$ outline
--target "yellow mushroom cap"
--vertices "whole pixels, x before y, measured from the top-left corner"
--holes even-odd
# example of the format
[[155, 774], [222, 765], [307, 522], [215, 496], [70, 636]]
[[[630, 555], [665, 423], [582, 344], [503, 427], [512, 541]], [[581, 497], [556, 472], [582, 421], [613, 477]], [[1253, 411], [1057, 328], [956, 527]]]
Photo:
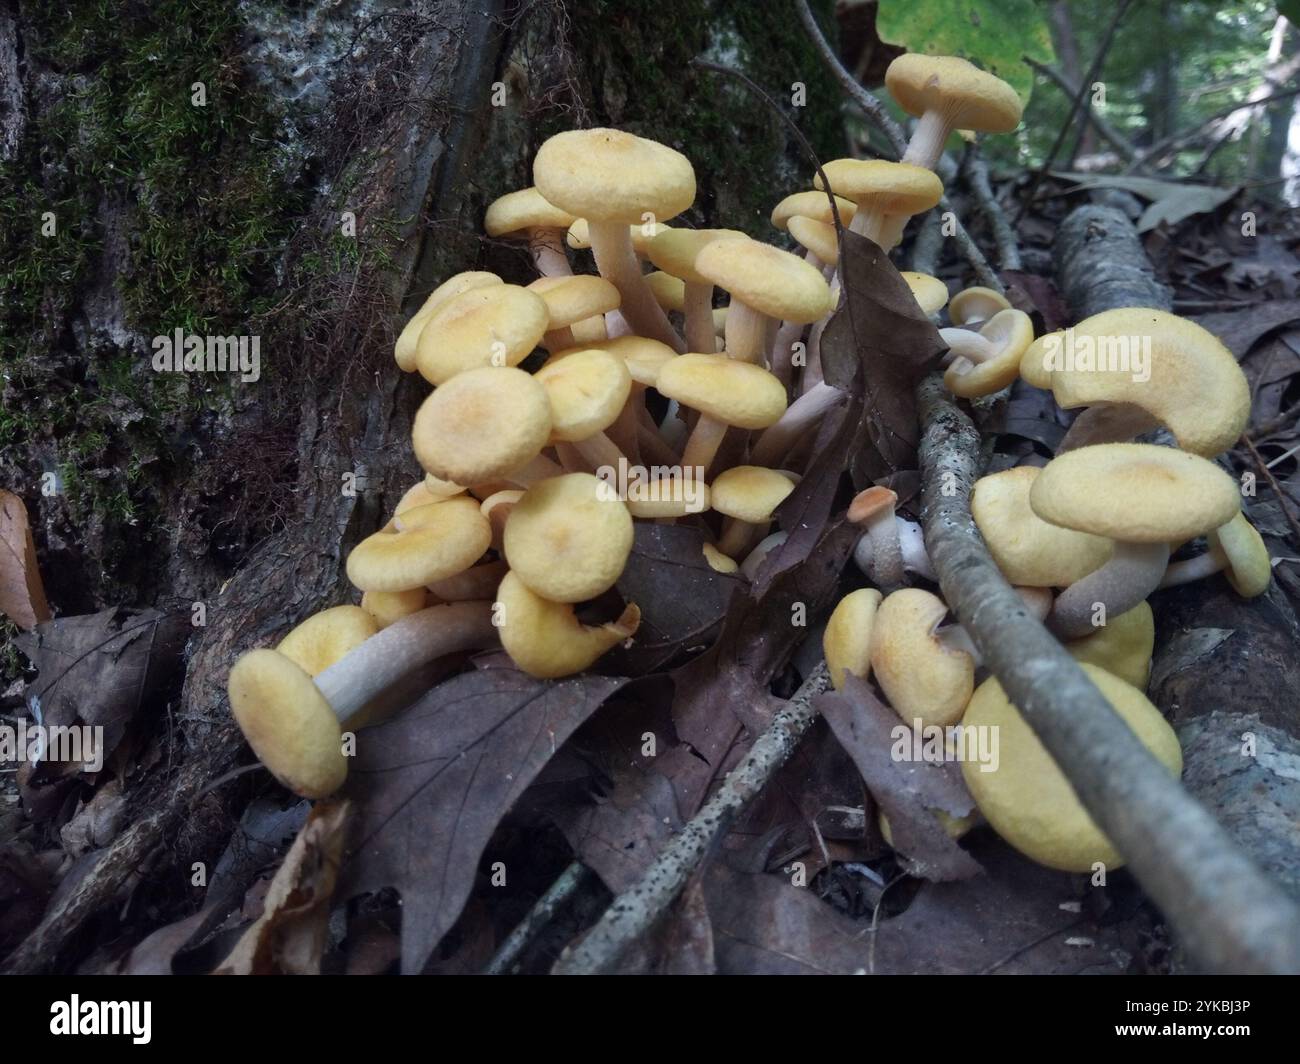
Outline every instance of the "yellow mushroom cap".
[[696, 258], [701, 250], [714, 240], [748, 240], [747, 235], [739, 231], [727, 229], [715, 229], [697, 230], [665, 227], [656, 237], [647, 244], [647, 257], [659, 270], [689, 283], [712, 286], [713, 282], [699, 274], [695, 267]]
[[1031, 587], [1066, 587], [1098, 568], [1111, 557], [1113, 545], [1107, 538], [1057, 526], [1041, 519], [1030, 507], [1030, 492], [1041, 471], [1038, 467], [1020, 466], [980, 478], [975, 484], [971, 500], [972, 514], [991, 555], [1009, 583]]
[[444, 479], [471, 485], [501, 478], [534, 458], [548, 442], [552, 430], [551, 407], [545, 387], [536, 379], [518, 368], [488, 368], [465, 371], [447, 381], [423, 401], [414, 420], [412, 438], [416, 458], [426, 470]]
[[879, 605], [873, 630], [870, 660], [877, 680], [898, 715], [909, 724], [918, 719], [925, 725], [948, 726], [960, 719], [973, 690], [974, 662], [968, 653], [948, 649], [933, 633], [948, 612], [946, 604], [937, 596], [921, 589], [906, 588], [889, 594]]
[[232, 668], [228, 680], [228, 692], [233, 715], [257, 757], [279, 781], [295, 793], [308, 798], [323, 798], [337, 790], [346, 778], [347, 765], [342, 746], [341, 727], [331, 707], [306, 671], [287, 656], [269, 649], [257, 649], [242, 655]]
[[706, 512], [711, 506], [710, 486], [700, 478], [681, 476], [649, 478], [629, 484], [625, 501], [628, 511], [633, 517], [651, 519], [684, 517], [690, 514]]
[[949, 317], [954, 326], [964, 326], [968, 321], [978, 323], [988, 319], [1001, 310], [1011, 309], [1011, 305], [1005, 296], [993, 289], [982, 286], [973, 286], [965, 289], [953, 296], [949, 308]]
[[506, 237], [517, 234], [526, 235], [529, 230], [538, 228], [566, 230], [575, 220], [573, 216], [549, 203], [535, 187], [529, 187], [499, 197], [490, 204], [486, 212], [484, 226], [490, 237]]
[[491, 529], [476, 500], [464, 495], [407, 511], [402, 517], [403, 531], [377, 532], [358, 543], [347, 559], [347, 574], [352, 583], [363, 591], [405, 591], [433, 583], [470, 568], [491, 545]]
[[622, 573], [633, 544], [633, 522], [626, 506], [597, 477], [582, 472], [541, 480], [528, 489], [511, 511], [503, 534], [504, 552], [512, 570], [537, 594], [554, 602], [575, 603], [592, 599], [611, 588]]
[[1046, 390], [1052, 390], [1051, 352], [1064, 341], [1064, 330], [1044, 334], [1037, 338], [1027, 347], [1022, 355], [1019, 370], [1021, 378], [1031, 385]]
[[[670, 227], [659, 223], [641, 222], [629, 225], [629, 234], [634, 251], [638, 257], [647, 258], [650, 243], [661, 233], [668, 231]], [[569, 228], [566, 238], [567, 245], [576, 250], [590, 250], [589, 224], [585, 218], [579, 218]]]
[[586, 626], [579, 622], [571, 605], [547, 600], [531, 590], [512, 570], [503, 579], [497, 593], [497, 608], [502, 645], [513, 661], [524, 672], [539, 678], [558, 678], [582, 671], [613, 647], [634, 635], [639, 625], [640, 610], [630, 603], [617, 621], [601, 626]]
[[539, 278], [528, 285], [527, 289], [542, 297], [546, 305], [549, 317], [549, 329], [565, 328], [586, 319], [618, 308], [621, 302], [619, 290], [610, 282], [599, 276], [581, 274]]
[[545, 199], [578, 218], [639, 225], [647, 212], [658, 221], [667, 221], [689, 208], [695, 199], [696, 184], [693, 166], [684, 155], [664, 145], [617, 129], [600, 128], [562, 132], [551, 137], [538, 150], [533, 167], [535, 185]]
[[796, 486], [797, 478], [787, 472], [756, 466], [743, 465], [730, 468], [717, 476], [710, 486], [711, 507], [726, 516], [750, 523], [765, 523], [772, 520], [773, 511], [786, 499]]
[[466, 291], [443, 304], [427, 323], [420, 335], [417, 356], [418, 372], [433, 385], [441, 385], [459, 373], [475, 368], [513, 366], [524, 360], [537, 345], [548, 328], [550, 320], [546, 302], [536, 293], [519, 286], [505, 284]]
[[[1250, 394], [1246, 378], [1230, 351], [1211, 333], [1195, 323], [1160, 310], [1148, 308], [1122, 308], [1092, 316], [1065, 333], [1070, 342], [1061, 352], [1061, 359], [1075, 364], [1051, 368], [1051, 387], [1058, 404], [1064, 409], [1100, 403], [1130, 403], [1142, 407], [1171, 431], [1182, 448], [1210, 458], [1235, 444], [1249, 418]], [[1085, 357], [1092, 351], [1091, 365]]]
[[655, 271], [645, 276], [645, 281], [656, 301], [663, 310], [682, 312], [685, 306], [685, 283], [679, 278], [662, 271]]
[[[1084, 808], [1064, 774], [1008, 698], [996, 678], [988, 678], [974, 694], [967, 709], [962, 726], [993, 729], [999, 737], [998, 768], [986, 773], [975, 759], [962, 761], [962, 774], [978, 808], [998, 834], [1019, 851], [1042, 865], [1070, 872], [1088, 872], [1098, 862], [1113, 870], [1125, 862]], [[1174, 777], [1181, 775], [1182, 755], [1176, 734], [1153, 704], [1138, 689], [1102, 669], [1085, 663], [1081, 667], [1133, 733]]]
[[923, 312], [928, 315], [935, 314], [948, 303], [948, 291], [946, 285], [937, 278], [927, 274], [913, 271], [902, 271], [902, 276]]
[[886, 84], [890, 93], [903, 110], [916, 117], [932, 110], [943, 114], [949, 127], [992, 133], [1011, 132], [1020, 123], [1022, 103], [1010, 85], [959, 57], [926, 55], [909, 53], [895, 59], [886, 71]]
[[[860, 210], [872, 209], [885, 214], [913, 215], [936, 206], [943, 194], [943, 184], [936, 174], [925, 168], [905, 163], [882, 160], [864, 160], [845, 158], [826, 163], [823, 169], [834, 193], [854, 201]], [[819, 174], [813, 182], [818, 189], [823, 188]]]
[[958, 397], [969, 398], [990, 394], [1012, 384], [1019, 374], [1023, 354], [1033, 341], [1033, 324], [1028, 315], [1016, 309], [1001, 310], [979, 327], [979, 335], [996, 346], [999, 352], [988, 360], [966, 367], [960, 359], [949, 366], [944, 375], [944, 385]]
[[572, 442], [584, 440], [605, 429], [615, 421], [629, 397], [632, 381], [626, 361], [607, 350], [590, 349], [575, 352], [551, 361], [536, 373], [534, 379], [543, 386], [551, 408], [552, 439]]
[[813, 252], [823, 263], [834, 265], [838, 263], [839, 254], [837, 233], [833, 226], [805, 216], [796, 215], [789, 219], [788, 230], [792, 238], [805, 248]]
[[633, 380], [643, 386], [655, 386], [663, 365], [677, 357], [676, 351], [658, 340], [631, 335], [626, 335], [617, 338], [594, 343], [581, 347], [570, 348], [557, 352], [548, 360], [547, 365], [583, 350], [602, 350], [621, 357], [626, 363]]
[[655, 387], [661, 394], [726, 424], [751, 430], [765, 428], [775, 423], [785, 411], [787, 403], [785, 388], [775, 376], [759, 366], [734, 360], [724, 355], [689, 353], [677, 357], [664, 364]]
[[470, 290], [503, 284], [502, 278], [493, 273], [477, 271], [468, 271], [454, 275], [434, 290], [403, 328], [395, 344], [394, 355], [399, 368], [406, 372], [414, 372], [417, 367], [418, 340], [423, 328], [437, 311], [450, 299]]
[[1263, 594], [1270, 584], [1272, 575], [1271, 559], [1260, 534], [1240, 511], [1229, 522], [1208, 534], [1210, 549], [1225, 560], [1224, 575], [1239, 595], [1248, 598]]
[[700, 251], [695, 261], [698, 274], [730, 293], [733, 299], [775, 319], [807, 324], [823, 317], [830, 305], [830, 289], [821, 272], [798, 256], [774, 247], [751, 240], [722, 239], [711, 242]]
[[575, 343], [585, 347], [608, 340], [608, 334], [605, 317], [601, 315], [576, 322], [570, 327]]
[[1133, 608], [1108, 619], [1090, 635], [1065, 643], [1065, 647], [1077, 661], [1099, 667], [1141, 690], [1145, 690], [1149, 677], [1155, 640], [1154, 616], [1149, 603], [1144, 600]]
[[367, 591], [362, 594], [361, 608], [373, 618], [380, 631], [405, 616], [423, 609], [427, 604], [427, 589], [421, 586], [404, 591], [393, 592], [377, 591]]
[[881, 592], [873, 588], [863, 588], [850, 593], [841, 599], [831, 614], [823, 634], [823, 649], [833, 686], [838, 690], [844, 686], [846, 672], [864, 679], [869, 678], [871, 666], [870, 654], [872, 637], [876, 615], [882, 600]]
[[713, 570], [726, 574], [735, 573], [739, 568], [738, 562], [719, 551], [713, 544], [706, 542], [702, 544], [702, 552], [706, 561]]
[[[786, 231], [790, 217], [798, 216], [807, 217], [833, 226], [834, 222], [828, 198], [825, 191], [804, 191], [789, 195], [782, 199], [772, 211], [771, 222], [778, 229]], [[836, 194], [835, 201], [842, 225], [846, 227], [850, 224], [857, 210], [857, 204]]]
[[1188, 540], [1227, 523], [1241, 508], [1236, 484], [1220, 467], [1194, 454], [1148, 444], [1098, 444], [1063, 453], [1043, 467], [1030, 489], [1029, 504], [1039, 517], [1053, 524], [1130, 543], [1172, 543]]
[[361, 607], [352, 605], [341, 605], [318, 612], [306, 619], [290, 631], [277, 646], [276, 650], [297, 664], [313, 678], [379, 630], [374, 618]]

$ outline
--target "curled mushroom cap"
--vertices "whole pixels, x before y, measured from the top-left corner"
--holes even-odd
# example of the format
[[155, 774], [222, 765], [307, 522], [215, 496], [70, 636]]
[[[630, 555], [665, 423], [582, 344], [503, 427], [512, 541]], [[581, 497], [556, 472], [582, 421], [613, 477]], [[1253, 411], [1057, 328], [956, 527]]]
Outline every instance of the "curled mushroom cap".
[[832, 612], [823, 635], [823, 649], [833, 686], [838, 690], [844, 686], [846, 672], [866, 680], [869, 676], [871, 667], [870, 652], [876, 614], [882, 601], [882, 594], [874, 588], [863, 588], [850, 593], [840, 600]]
[[789, 219], [788, 232], [801, 246], [810, 251], [824, 264], [837, 265], [839, 257], [838, 236], [833, 226], [808, 217], [795, 215]]
[[572, 352], [550, 362], [536, 373], [534, 379], [543, 386], [551, 407], [552, 439], [571, 442], [584, 440], [608, 427], [618, 415], [630, 394], [632, 380], [626, 361], [602, 348]]
[[953, 296], [949, 308], [949, 318], [956, 327], [974, 327], [987, 320], [1002, 310], [1011, 309], [1011, 305], [1005, 296], [993, 289], [981, 286], [974, 286], [965, 289]]
[[342, 727], [331, 706], [306, 671], [286, 655], [267, 649], [258, 649], [242, 655], [229, 672], [228, 690], [232, 711], [244, 735], [263, 764], [291, 791], [311, 798], [332, 794], [346, 780], [347, 764], [342, 747]]
[[534, 178], [538, 191], [550, 202], [579, 218], [640, 224], [646, 211], [658, 221], [666, 221], [692, 206], [697, 186], [692, 165], [684, 155], [662, 144], [617, 129], [599, 128], [562, 132], [551, 137], [540, 147], [534, 162]]
[[1051, 373], [1051, 388], [1061, 408], [1123, 403], [1141, 407], [1155, 422], [1168, 428], [1183, 449], [1208, 457], [1221, 453], [1236, 442], [1248, 421], [1250, 400], [1248, 383], [1234, 356], [1214, 335], [1195, 323], [1153, 308], [1123, 308], [1094, 315], [1066, 332]]
[[932, 169], [942, 153], [947, 136], [956, 128], [981, 132], [1002, 133], [1013, 131], [1021, 120], [1022, 104], [1014, 89], [1000, 79], [979, 69], [963, 58], [909, 53], [895, 59], [886, 71], [886, 86], [903, 111], [921, 118], [902, 161]]
[[1055, 331], [1037, 338], [1026, 348], [1022, 355], [1019, 370], [1021, 378], [1034, 387], [1046, 390], [1052, 389], [1051, 353], [1063, 341], [1064, 331]]
[[945, 372], [944, 385], [955, 394], [965, 399], [990, 394], [1012, 384], [1019, 374], [1023, 354], [1033, 341], [1033, 325], [1028, 315], [1016, 309], [1001, 310], [981, 325], [977, 334], [967, 330], [943, 329], [940, 334], [957, 356]]
[[459, 373], [479, 367], [513, 366], [524, 360], [537, 345], [549, 327], [549, 316], [546, 303], [538, 294], [518, 286], [504, 284], [472, 289], [450, 299], [435, 312], [420, 334], [416, 361], [421, 375], [432, 384], [441, 385]]
[[576, 618], [572, 605], [551, 601], [535, 593], [513, 571], [506, 574], [499, 587], [496, 601], [502, 645], [520, 670], [539, 678], [556, 678], [571, 675], [587, 668], [608, 650], [634, 635], [639, 625], [640, 610], [630, 603], [616, 621], [600, 626], [585, 626]]
[[582, 320], [617, 309], [621, 300], [618, 288], [600, 276], [581, 275], [542, 277], [529, 284], [526, 289], [542, 297], [546, 305], [549, 318], [548, 331], [566, 328]]
[[318, 612], [302, 622], [289, 632], [276, 647], [277, 651], [297, 664], [310, 676], [315, 676], [379, 630], [376, 620], [360, 606], [342, 605]]
[[[962, 761], [963, 777], [981, 813], [1008, 843], [1038, 863], [1064, 871], [1087, 872], [1099, 861], [1111, 870], [1124, 864], [1123, 859], [1080, 803], [1070, 783], [994, 677], [980, 684], [967, 709], [962, 726], [994, 729], [999, 737], [999, 758], [996, 770], [985, 772], [976, 760]], [[1082, 664], [1082, 668], [1116, 712], [1157, 760], [1176, 778], [1182, 772], [1182, 756], [1177, 737], [1155, 706], [1136, 688], [1093, 664]]]
[[500, 277], [491, 272], [469, 271], [454, 275], [433, 291], [404, 327], [395, 344], [394, 355], [399, 368], [406, 372], [414, 372], [417, 367], [418, 342], [420, 334], [427, 323], [448, 300], [472, 289], [504, 284]]
[[371, 616], [380, 630], [386, 628], [401, 618], [422, 610], [427, 605], [427, 589], [421, 586], [398, 592], [367, 591], [362, 595], [361, 608]]
[[688, 353], [675, 358], [662, 367], [656, 387], [660, 394], [727, 424], [751, 430], [765, 428], [779, 420], [787, 405], [785, 388], [775, 376], [758, 366], [730, 359], [723, 355]]
[[1092, 634], [1066, 643], [1066, 648], [1077, 661], [1101, 668], [1141, 690], [1145, 689], [1149, 678], [1155, 639], [1155, 630], [1153, 612], [1148, 602], [1144, 600], [1135, 607], [1108, 619], [1107, 623]]
[[948, 303], [948, 293], [946, 285], [937, 278], [927, 274], [913, 271], [902, 271], [902, 276], [923, 312], [928, 315], [935, 314]]
[[1034, 587], [1066, 587], [1099, 567], [1111, 556], [1112, 544], [1107, 538], [1057, 526], [1041, 519], [1031, 508], [1029, 501], [1030, 492], [1041, 471], [1033, 466], [1020, 466], [980, 478], [975, 485], [971, 500], [972, 515], [990, 553], [1005, 577], [1012, 584]]
[[681, 228], [665, 228], [647, 244], [647, 256], [658, 269], [688, 283], [712, 286], [714, 282], [700, 274], [696, 268], [696, 259], [704, 247], [715, 240], [748, 240], [747, 235], [739, 231], [727, 229], [712, 229], [696, 230]]
[[764, 523], [771, 521], [775, 510], [796, 487], [796, 478], [786, 472], [762, 467], [741, 465], [719, 473], [710, 486], [710, 496], [712, 508], [725, 515], [745, 522]]
[[830, 289], [820, 271], [796, 255], [754, 240], [719, 239], [707, 244], [697, 255], [694, 266], [700, 275], [730, 293], [735, 301], [771, 318], [807, 324], [823, 316], [830, 307]]
[[[787, 229], [789, 219], [798, 215], [833, 225], [833, 216], [827, 194], [823, 191], [804, 191], [791, 194], [782, 199], [772, 211], [771, 221], [774, 226], [781, 230]], [[841, 224], [846, 227], [850, 225], [857, 210], [857, 204], [836, 194], [835, 201]]]
[[533, 186], [500, 196], [490, 204], [485, 214], [484, 227], [489, 236], [496, 237], [525, 236], [533, 229], [567, 230], [575, 220], [571, 214], [554, 206]]
[[1226, 524], [1209, 534], [1210, 551], [1222, 556], [1225, 576], [1239, 595], [1249, 598], [1262, 594], [1268, 589], [1272, 573], [1270, 556], [1260, 534], [1242, 513], [1238, 513]]
[[537, 594], [553, 602], [574, 603], [592, 599], [611, 588], [621, 574], [631, 550], [634, 524], [626, 506], [595, 475], [575, 473], [539, 481], [513, 507], [506, 524], [503, 541], [507, 561], [520, 579]]
[[476, 484], [501, 478], [530, 461], [546, 446], [552, 429], [551, 408], [544, 385], [520, 369], [488, 367], [460, 373], [435, 390], [420, 406], [413, 423], [412, 439], [416, 458], [427, 471], [457, 483]]
[[491, 530], [488, 520], [481, 514], [479, 502], [466, 495], [410, 510], [402, 515], [403, 531], [377, 532], [358, 543], [347, 559], [347, 574], [352, 583], [363, 591], [404, 591], [434, 583], [470, 568], [491, 545]]
[[974, 662], [970, 654], [947, 648], [935, 635], [935, 631], [949, 610], [938, 596], [920, 589], [906, 588], [894, 592], [884, 599], [876, 613], [870, 657], [876, 678], [896, 712], [908, 724], [919, 718], [924, 725], [946, 726], [960, 719], [973, 690]]
[[416, 507], [426, 505], [464, 493], [464, 487], [426, 473], [425, 478], [407, 490], [399, 501], [394, 510], [394, 516], [399, 516], [406, 511]]
[[1227, 523], [1241, 508], [1236, 484], [1228, 474], [1202, 457], [1173, 449], [1145, 444], [1101, 444], [1061, 454], [1040, 470], [1030, 489], [1029, 502], [1035, 514], [1052, 524], [1128, 543], [1172, 543], [1186, 541]]

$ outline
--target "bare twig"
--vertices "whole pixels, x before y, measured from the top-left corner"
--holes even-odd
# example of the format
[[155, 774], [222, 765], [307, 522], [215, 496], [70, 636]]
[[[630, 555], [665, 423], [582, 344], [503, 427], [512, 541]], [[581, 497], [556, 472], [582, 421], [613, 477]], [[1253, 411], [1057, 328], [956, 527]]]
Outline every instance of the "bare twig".
[[[895, 122], [879, 99], [862, 86], [836, 55], [818, 26], [806, 0], [796, 0], [796, 7], [801, 21], [809, 37], [825, 64], [853, 102], [866, 113], [884, 134], [897, 155], [901, 157], [907, 147], [907, 137], [901, 126]], [[952, 227], [952, 237], [960, 253], [970, 265], [980, 285], [1004, 292], [1004, 287], [981, 250], [962, 224], [945, 195], [940, 202], [939, 209], [948, 216]]]
[[829, 671], [823, 661], [813, 670], [713, 796], [656, 859], [636, 886], [618, 896], [582, 940], [564, 951], [551, 974], [597, 974], [612, 969], [628, 946], [654, 925], [680, 893], [709, 850], [791, 754], [818, 714], [811, 703], [829, 686]]
[[963, 168], [980, 210], [988, 221], [998, 250], [1000, 265], [1003, 270], [1021, 270], [1022, 264], [1017, 237], [994, 193], [991, 186], [987, 161], [977, 145], [971, 145], [965, 155]]
[[556, 914], [581, 888], [588, 881], [591, 871], [579, 861], [573, 861], [537, 901], [522, 921], [509, 935], [484, 969], [485, 975], [501, 975], [509, 972], [528, 945]]
[[[1134, 162], [1138, 153], [1131, 142], [1120, 133], [1092, 106], [1085, 87], [1082, 93], [1083, 105], [1086, 116], [1101, 137], [1114, 148], [1119, 155], [1128, 162]], [[1079, 86], [1075, 86], [1060, 71], [1026, 56], [1025, 62], [1035, 70], [1043, 74], [1073, 100], [1079, 98], [1081, 90]]]
[[1245, 444], [1258, 468], [1266, 480], [1277, 499], [1280, 508], [1291, 530], [1296, 545], [1300, 548], [1300, 525], [1289, 504], [1287, 497], [1281, 488], [1269, 466], [1260, 453], [1249, 435], [1243, 434], [1241, 438]]
[[980, 437], [971, 420], [949, 400], [938, 378], [932, 376], [918, 387], [918, 401], [923, 430], [920, 448], [926, 545], [947, 601], [975, 643], [988, 666], [1067, 777], [1086, 808], [1126, 858], [1140, 882], [1171, 923], [1194, 958], [1207, 969], [1222, 972], [1300, 972], [1300, 908], [1247, 857], [1225, 831], [1144, 748], [1064, 648], [1031, 616], [992, 560], [971, 517], [969, 499], [978, 471]]

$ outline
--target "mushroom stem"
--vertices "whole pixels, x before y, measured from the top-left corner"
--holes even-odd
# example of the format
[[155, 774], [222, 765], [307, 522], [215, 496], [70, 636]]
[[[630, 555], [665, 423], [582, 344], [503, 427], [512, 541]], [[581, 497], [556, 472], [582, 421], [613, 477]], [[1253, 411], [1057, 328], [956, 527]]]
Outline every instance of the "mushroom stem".
[[1132, 609], [1158, 587], [1165, 573], [1169, 555], [1169, 545], [1165, 543], [1127, 543], [1117, 540], [1111, 558], [1098, 569], [1072, 584], [1057, 597], [1048, 618], [1048, 627], [1061, 639], [1076, 639], [1093, 633], [1096, 629], [1094, 618], [1098, 605], [1104, 608], [1101, 622]]
[[722, 535], [717, 544], [717, 549], [722, 553], [734, 558], [738, 557], [744, 553], [759, 527], [753, 523], [735, 518], [727, 518], [723, 525]]
[[784, 531], [778, 531], [763, 538], [748, 554], [740, 565], [740, 571], [748, 579], [753, 581], [763, 562], [770, 553], [784, 543], [788, 537], [789, 533]]
[[730, 302], [725, 325], [725, 352], [731, 359], [763, 365], [768, 320], [767, 316], [734, 298]]
[[999, 354], [1000, 348], [979, 333], [970, 329], [946, 327], [938, 330], [940, 337], [950, 350], [942, 359], [942, 365], [957, 364], [959, 372], [966, 372], [975, 365], [989, 360]]
[[560, 328], [547, 331], [542, 338], [542, 346], [551, 353], [568, 349], [578, 345], [570, 326], [565, 326]]
[[[625, 223], [589, 220], [589, 239], [599, 273], [619, 289], [621, 297], [619, 312], [635, 334], [663, 342], [679, 353], [685, 352], [684, 342], [672, 327], [646, 283], [632, 245], [629, 226]], [[612, 326], [609, 330], [611, 337], [616, 335]]]
[[849, 224], [850, 231], [869, 238], [884, 250], [889, 250], [884, 243], [884, 230], [887, 224], [888, 215], [874, 207], [860, 207]]
[[510, 482], [518, 484], [527, 488], [537, 481], [563, 475], [565, 471], [562, 466], [543, 455], [539, 454], [526, 464], [512, 471], [505, 479]]
[[799, 438], [833, 406], [839, 401], [843, 394], [839, 389], [822, 381], [818, 383], [795, 400], [777, 422], [761, 433], [750, 455], [750, 464], [772, 468], [782, 461]]
[[1220, 551], [1211, 549], [1193, 558], [1172, 563], [1168, 565], [1158, 587], [1163, 588], [1177, 586], [1207, 578], [1223, 570], [1226, 566], [1226, 556]]
[[900, 534], [895, 517], [897, 494], [884, 486], [874, 486], [858, 494], [848, 509], [848, 520], [864, 528], [864, 540], [868, 541], [869, 548], [863, 570], [872, 582], [888, 593], [904, 585], [905, 573]]
[[945, 143], [951, 131], [947, 120], [941, 110], [926, 110], [918, 120], [901, 161], [905, 163], [922, 167], [934, 171], [943, 153]]
[[574, 445], [591, 467], [598, 470], [602, 467], [610, 467], [617, 475], [620, 465], [629, 466], [635, 464], [629, 461], [622, 451], [609, 437], [604, 431], [598, 431], [585, 439], [574, 442]]
[[572, 276], [572, 270], [563, 246], [563, 237], [560, 231], [552, 229], [534, 228], [529, 231], [529, 248], [536, 269], [541, 276], [545, 277]]
[[782, 323], [775, 335], [774, 341], [769, 353], [769, 359], [771, 370], [788, 389], [793, 377], [793, 358], [794, 346], [802, 339], [805, 329], [805, 324], [787, 321]]
[[642, 450], [644, 458], [653, 464], [668, 466], [674, 466], [678, 463], [679, 455], [665, 439], [656, 426], [652, 422], [648, 424], [642, 423], [638, 430], [638, 441]]
[[315, 684], [342, 724], [372, 700], [413, 670], [451, 653], [490, 646], [498, 642], [489, 601], [430, 607], [405, 616], [365, 641], [315, 677]]
[[1141, 406], [1127, 403], [1096, 403], [1083, 410], [1074, 420], [1057, 449], [1058, 454], [1094, 444], [1131, 441], [1137, 436], [1158, 426], [1160, 422]]
[[[935, 573], [925, 548], [923, 531], [920, 525], [895, 515], [895, 522], [902, 554], [904, 570], [915, 573], [929, 580], [935, 580]], [[854, 551], [855, 562], [863, 573], [870, 577], [872, 570], [873, 540], [865, 534], [859, 539]]]
[[686, 349], [691, 352], [716, 353], [717, 346], [716, 335], [713, 325], [712, 309], [713, 286], [689, 281], [684, 281], [684, 322]]
[[726, 434], [728, 427], [726, 423], [701, 414], [687, 442], [682, 454], [681, 463], [685, 468], [698, 467], [698, 478], [705, 479], [709, 468]]

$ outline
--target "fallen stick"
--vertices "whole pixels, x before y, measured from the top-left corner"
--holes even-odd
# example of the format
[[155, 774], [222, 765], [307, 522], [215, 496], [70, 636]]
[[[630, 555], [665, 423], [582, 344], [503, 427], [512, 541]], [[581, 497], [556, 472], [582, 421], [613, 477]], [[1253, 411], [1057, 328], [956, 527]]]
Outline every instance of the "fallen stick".
[[809, 675], [717, 791], [701, 809], [670, 842], [635, 886], [616, 897], [602, 916], [581, 940], [565, 949], [551, 971], [556, 975], [598, 974], [612, 969], [629, 946], [659, 920], [683, 889], [716, 840], [721, 839], [743, 809], [757, 795], [792, 753], [817, 715], [812, 701], [829, 686], [829, 672], [823, 661]]
[[963, 163], [963, 169], [980, 210], [988, 221], [998, 252], [1000, 265], [1003, 270], [1021, 270], [1022, 263], [1016, 234], [991, 187], [988, 163], [977, 145], [972, 145], [966, 153]]
[[525, 949], [556, 914], [578, 891], [588, 880], [593, 873], [579, 861], [573, 861], [537, 901], [519, 924], [510, 933], [484, 969], [484, 975], [507, 975]]
[[970, 493], [979, 473], [980, 436], [972, 421], [949, 400], [938, 378], [931, 377], [917, 388], [923, 433], [919, 450], [923, 485], [922, 504], [927, 548], [947, 602], [1025, 719], [1064, 771], [1085, 807], [1127, 859], [1138, 880], [1169, 921], [1192, 956], [1209, 971], [1239, 973], [1300, 973], [1300, 908], [1244, 854], [1226, 832], [1143, 747], [1059, 642], [1029, 614], [988, 553], [970, 514]]

